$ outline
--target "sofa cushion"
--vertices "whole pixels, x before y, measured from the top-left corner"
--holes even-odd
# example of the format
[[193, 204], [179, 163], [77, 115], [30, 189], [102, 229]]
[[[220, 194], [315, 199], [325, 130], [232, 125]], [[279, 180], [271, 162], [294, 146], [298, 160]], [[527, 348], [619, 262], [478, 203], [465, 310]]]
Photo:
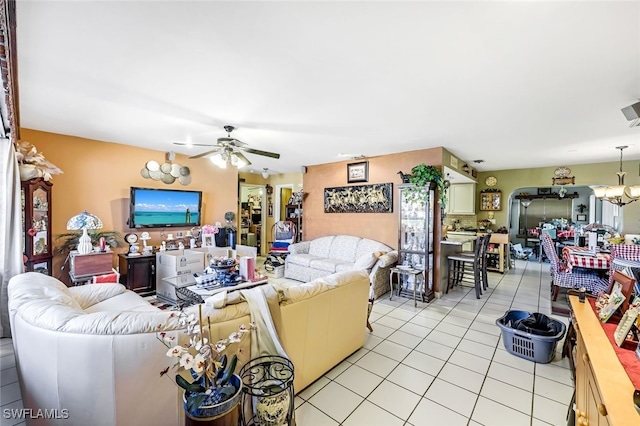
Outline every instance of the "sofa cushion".
[[329, 257], [331, 246], [335, 236], [326, 236], [315, 239], [310, 242], [309, 254], [322, 258], [326, 258]]
[[337, 265], [352, 265], [352, 262], [336, 259], [317, 259], [310, 262], [310, 267], [316, 270], [327, 271], [325, 272], [333, 273], [337, 271]]
[[[82, 307], [76, 300], [68, 287], [56, 278], [43, 274], [35, 272], [28, 272], [23, 274], [19, 274], [13, 282], [19, 282], [23, 285], [13, 285], [8, 288], [9, 294], [12, 300], [12, 309], [16, 309], [23, 304], [35, 299], [45, 299], [53, 301], [56, 304], [63, 305], [77, 311], [81, 311]], [[29, 283], [29, 285], [22, 284]]]
[[338, 235], [333, 239], [328, 257], [332, 259], [338, 259], [353, 262], [356, 260], [356, 252], [358, 245], [362, 239], [360, 237], [345, 235]]
[[286, 259], [286, 262], [290, 264], [302, 266], [306, 267], [310, 267], [311, 262], [318, 259], [322, 259], [323, 258], [315, 255], [300, 253], [302, 254], [289, 254]]
[[151, 304], [134, 292], [130, 291], [126, 291], [122, 293], [106, 299], [90, 306], [85, 309], [86, 313], [102, 312], [107, 311], [125, 311], [150, 312], [159, 311], [160, 309], [151, 305]]
[[336, 272], [340, 272], [356, 270], [353, 265], [353, 264], [349, 262], [350, 263], [343, 263], [345, 264], [339, 263], [341, 264], [336, 264]]

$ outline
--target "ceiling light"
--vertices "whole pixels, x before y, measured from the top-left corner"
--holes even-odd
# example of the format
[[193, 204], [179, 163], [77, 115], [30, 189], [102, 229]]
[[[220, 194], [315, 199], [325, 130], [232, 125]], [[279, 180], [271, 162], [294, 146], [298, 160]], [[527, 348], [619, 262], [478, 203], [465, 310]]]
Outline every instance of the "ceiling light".
[[[640, 199], [640, 186], [636, 185], [637, 186], [626, 187], [624, 183], [625, 172], [623, 172], [622, 167], [623, 150], [629, 146], [619, 146], [615, 148], [620, 150], [620, 165], [619, 172], [616, 173], [618, 177], [618, 185], [614, 186], [603, 186], [594, 188], [593, 190], [596, 197], [604, 201], [607, 201], [620, 207], [631, 203]], [[628, 201], [623, 201], [623, 196], [629, 197]]]
[[236, 152], [230, 149], [225, 149], [225, 150], [209, 157], [210, 161], [215, 165], [220, 168], [225, 169], [229, 163], [238, 168], [239, 169], [246, 166], [252, 164], [242, 153]]
[[268, 168], [263, 168], [262, 175], [263, 178], [266, 179], [268, 178], [270, 174], [269, 173]]

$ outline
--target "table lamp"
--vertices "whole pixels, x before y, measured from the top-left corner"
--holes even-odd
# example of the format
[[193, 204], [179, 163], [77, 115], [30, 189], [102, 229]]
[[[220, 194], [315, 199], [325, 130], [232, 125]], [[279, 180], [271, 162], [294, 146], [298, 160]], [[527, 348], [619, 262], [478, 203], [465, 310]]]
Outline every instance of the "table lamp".
[[103, 225], [102, 221], [96, 216], [89, 213], [86, 210], [81, 213], [72, 217], [67, 223], [67, 230], [82, 230], [83, 232], [78, 242], [77, 249], [79, 254], [89, 254], [93, 249], [92, 243], [87, 231], [89, 229], [95, 230], [96, 229], [101, 229]]

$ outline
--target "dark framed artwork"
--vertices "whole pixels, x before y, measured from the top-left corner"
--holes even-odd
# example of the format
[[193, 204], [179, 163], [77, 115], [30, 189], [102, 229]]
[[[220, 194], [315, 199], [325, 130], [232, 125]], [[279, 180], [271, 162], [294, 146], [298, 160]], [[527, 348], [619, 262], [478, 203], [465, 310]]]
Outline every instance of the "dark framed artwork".
[[347, 164], [347, 182], [349, 183], [368, 182], [368, 161], [362, 161], [364, 162], [353, 163]]
[[552, 188], [537, 188], [537, 194], [540, 195], [551, 195], [552, 193]]
[[383, 183], [381, 184], [361, 185], [326, 188], [324, 190], [324, 213], [389, 213], [393, 212], [393, 183]]
[[273, 203], [269, 203], [268, 206], [268, 217], [273, 217]]

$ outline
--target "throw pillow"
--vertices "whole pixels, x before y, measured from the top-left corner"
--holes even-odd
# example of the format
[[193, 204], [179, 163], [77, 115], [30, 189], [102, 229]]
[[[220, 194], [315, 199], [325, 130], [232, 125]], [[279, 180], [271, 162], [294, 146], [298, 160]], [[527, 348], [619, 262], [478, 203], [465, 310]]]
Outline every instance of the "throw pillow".
[[356, 260], [353, 266], [353, 270], [368, 270], [373, 267], [373, 266], [378, 259], [384, 252], [379, 252], [368, 253], [362, 256]]

